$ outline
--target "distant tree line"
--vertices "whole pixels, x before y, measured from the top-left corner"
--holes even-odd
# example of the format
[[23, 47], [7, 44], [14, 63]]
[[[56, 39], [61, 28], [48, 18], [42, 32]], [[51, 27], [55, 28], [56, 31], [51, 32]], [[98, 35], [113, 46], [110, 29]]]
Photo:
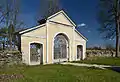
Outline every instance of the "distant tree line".
[[[95, 46], [87, 48], [89, 50], [111, 50], [115, 51], [115, 47], [111, 44], [106, 44], [104, 47], [104, 48], [100, 46]], [[119, 47], [120, 47], [120, 46], [119, 45]]]

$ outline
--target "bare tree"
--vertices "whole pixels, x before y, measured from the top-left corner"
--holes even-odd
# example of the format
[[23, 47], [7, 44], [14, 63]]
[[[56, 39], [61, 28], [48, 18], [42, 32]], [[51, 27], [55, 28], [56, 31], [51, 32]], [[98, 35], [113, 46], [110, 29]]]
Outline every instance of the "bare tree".
[[112, 38], [116, 37], [116, 57], [118, 57], [119, 53], [119, 43], [120, 29], [120, 25], [119, 27], [120, 21], [120, 0], [100, 0], [99, 16], [98, 18], [100, 25], [101, 23], [101, 28], [99, 30], [103, 35], [105, 39], [111, 39], [109, 38], [114, 39]]
[[16, 38], [15, 35], [16, 37], [15, 33], [18, 29], [20, 26], [21, 25], [24, 23], [20, 23], [22, 22], [18, 20], [19, 15], [20, 1], [21, 0], [1, 0], [3, 1], [0, 8], [1, 17], [0, 20], [0, 25], [2, 22], [2, 28], [6, 28], [7, 29], [6, 32], [7, 30], [6, 35], [7, 33], [6, 38], [7, 41], [5, 41], [9, 43], [6, 43], [10, 45], [10, 51], [12, 48], [14, 44], [15, 46], [16, 41], [15, 43], [16, 40], [14, 39]]

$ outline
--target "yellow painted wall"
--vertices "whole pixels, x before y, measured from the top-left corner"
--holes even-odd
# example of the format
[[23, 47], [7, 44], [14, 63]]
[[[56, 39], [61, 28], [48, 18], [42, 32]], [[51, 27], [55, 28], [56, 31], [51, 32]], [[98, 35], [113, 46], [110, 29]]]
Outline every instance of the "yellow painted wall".
[[56, 16], [49, 20], [52, 21], [58, 22], [63, 24], [72, 25], [69, 20], [65, 17], [63, 13], [60, 13], [60, 14]]
[[83, 39], [73, 28], [74, 27], [66, 26], [61, 24], [51, 23], [53, 22], [50, 23], [49, 21], [48, 26], [48, 33], [47, 31], [48, 35], [48, 63], [53, 63], [54, 61], [54, 55], [53, 57], [54, 53], [54, 48], [53, 50], [54, 46], [54, 38], [57, 34], [62, 33], [66, 35], [69, 39], [69, 52], [70, 60], [68, 61], [74, 61], [78, 59], [76, 59], [77, 57], [77, 45], [82, 45], [83, 47], [83, 60], [85, 58], [86, 48], [86, 40]]
[[[74, 54], [74, 58], [78, 58], [77, 57], [77, 45], [82, 45], [83, 47], [83, 59], [85, 59], [86, 55], [86, 40], [81, 37], [76, 31], [74, 31], [75, 39], [75, 43]], [[78, 59], [74, 59], [76, 60]]]
[[[73, 26], [63, 14], [62, 13], [57, 16], [56, 16], [51, 19], [47, 20], [47, 21], [46, 25], [42, 27], [37, 29], [24, 34], [22, 34], [21, 39], [21, 48], [23, 56], [22, 55], [23, 59], [23, 62], [27, 64], [30, 64], [29, 47], [30, 42], [39, 42], [44, 44], [43, 46], [44, 50], [43, 52], [44, 57], [43, 62], [45, 64], [54, 63], [54, 39], [57, 34], [62, 33], [68, 37], [69, 39], [69, 61], [74, 61], [78, 59], [76, 59], [77, 57], [77, 45], [83, 45], [83, 59], [85, 58], [86, 48], [86, 40], [81, 37], [75, 30], [75, 26], [74, 28]], [[55, 23], [58, 22], [60, 23]], [[62, 23], [64, 24], [59, 24]], [[67, 25], [62, 25], [65, 24]], [[53, 21], [55, 22], [52, 22]]]
[[70, 54], [69, 52], [70, 58], [71, 61], [72, 54], [72, 50], [73, 46], [72, 48], [73, 44], [73, 40], [72, 42], [73, 38], [73, 31], [72, 27], [67, 26], [53, 23], [48, 23], [48, 48], [49, 58], [48, 56], [49, 60], [48, 58], [49, 63], [55, 62], [53, 61], [54, 59], [53, 60], [54, 49], [53, 51], [54, 45], [53, 47], [54, 43], [54, 38], [57, 34], [62, 33], [66, 35], [69, 39], [69, 48]]
[[21, 36], [21, 49], [23, 56], [22, 56], [24, 64], [25, 63], [30, 64], [29, 55], [29, 46], [31, 42], [33, 42], [42, 43], [43, 45], [43, 50], [44, 50], [43, 52], [44, 54], [43, 53], [44, 57], [43, 61], [44, 59], [43, 63], [46, 63], [46, 26], [44, 26], [42, 27], [37, 29], [24, 34]]

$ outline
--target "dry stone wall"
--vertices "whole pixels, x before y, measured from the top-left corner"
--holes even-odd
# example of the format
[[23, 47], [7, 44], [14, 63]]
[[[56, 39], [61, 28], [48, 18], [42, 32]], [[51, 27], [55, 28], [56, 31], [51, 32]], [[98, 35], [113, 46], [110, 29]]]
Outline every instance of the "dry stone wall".
[[9, 65], [11, 65], [21, 63], [22, 57], [21, 53], [18, 51], [10, 51], [12, 52], [8, 51], [0, 51], [0, 66]]
[[96, 56], [101, 57], [114, 57], [115, 55], [115, 51], [113, 50], [103, 50], [105, 49], [101, 50], [94, 50], [90, 49], [92, 50], [87, 50], [86, 53], [87, 57], [92, 57]]

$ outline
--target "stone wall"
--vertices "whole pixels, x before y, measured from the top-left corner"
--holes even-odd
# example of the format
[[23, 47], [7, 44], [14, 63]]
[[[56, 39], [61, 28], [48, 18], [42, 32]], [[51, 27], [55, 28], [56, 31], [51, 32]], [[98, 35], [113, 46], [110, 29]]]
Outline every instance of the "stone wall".
[[18, 51], [0, 51], [0, 66], [11, 65], [21, 63], [22, 57], [21, 53]]
[[115, 51], [111, 50], [106, 50], [104, 49], [100, 50], [96, 50], [90, 49], [92, 50], [87, 50], [86, 53], [87, 57], [92, 57], [96, 56], [101, 57], [114, 57], [115, 55]]

